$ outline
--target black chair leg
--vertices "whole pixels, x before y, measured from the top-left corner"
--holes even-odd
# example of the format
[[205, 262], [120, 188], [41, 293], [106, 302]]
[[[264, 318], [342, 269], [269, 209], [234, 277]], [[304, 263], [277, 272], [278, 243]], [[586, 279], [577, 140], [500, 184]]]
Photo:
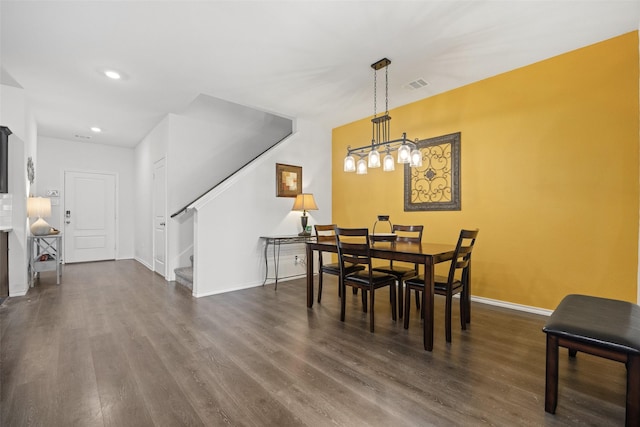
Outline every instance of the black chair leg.
[[405, 294], [404, 315], [404, 329], [408, 329], [409, 325], [409, 320], [410, 304], [411, 294], [410, 289], [407, 288]]
[[[341, 310], [340, 319], [343, 323], [345, 319], [346, 299], [347, 298], [340, 298], [340, 302]], [[345, 292], [345, 286], [344, 282], [340, 279], [339, 287], [342, 294], [343, 296]]]
[[451, 295], [447, 295], [446, 299], [445, 316], [445, 328], [446, 342], [450, 343], [451, 341], [451, 310], [452, 300]]
[[392, 321], [396, 321], [398, 316], [397, 313], [397, 297], [395, 283], [392, 283], [390, 286], [391, 301], [392, 315]]
[[[323, 286], [323, 275], [322, 271], [319, 271], [318, 293], [318, 297], [317, 302], [320, 303], [321, 301], [322, 292]], [[339, 286], [338, 289], [340, 288]]]
[[401, 319], [403, 316], [404, 288], [402, 278], [397, 278], [397, 289], [398, 311], [398, 315]]
[[467, 326], [466, 317], [466, 302], [464, 297], [465, 296], [461, 294], [460, 299], [460, 318], [461, 328], [462, 330], [466, 330], [466, 324]]
[[[370, 291], [370, 332], [373, 333], [374, 331], [374, 311], [375, 295], [375, 291], [373, 287]], [[363, 290], [363, 294], [367, 294], [365, 293], [368, 292]]]

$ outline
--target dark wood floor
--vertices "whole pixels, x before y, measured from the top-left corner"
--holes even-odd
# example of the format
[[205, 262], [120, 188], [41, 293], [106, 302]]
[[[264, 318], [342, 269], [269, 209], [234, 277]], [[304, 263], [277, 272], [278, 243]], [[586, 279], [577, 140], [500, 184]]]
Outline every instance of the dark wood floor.
[[244, 425], [248, 426], [329, 425], [351, 426], [484, 425], [515, 426], [624, 425], [625, 366], [581, 353], [575, 361], [568, 361], [565, 349], [561, 354], [559, 403], [556, 416], [544, 413], [544, 317], [473, 303], [471, 330], [460, 332], [455, 309], [453, 344], [445, 344], [442, 300], [437, 297], [434, 352], [423, 351], [420, 320], [413, 314], [408, 332], [390, 318], [388, 290], [380, 291], [376, 305], [376, 333], [368, 333], [368, 317], [362, 314], [358, 297], [348, 294], [346, 322], [340, 322], [335, 279], [327, 279], [322, 304], [306, 309], [304, 280], [281, 282], [276, 293], [271, 285], [194, 300], [182, 286], [168, 283], [135, 261], [124, 261], [65, 265], [62, 284], [56, 287], [54, 277], [44, 272], [40, 283], [24, 297], [7, 299], [0, 307], [0, 405], [2, 426], [125, 426]]

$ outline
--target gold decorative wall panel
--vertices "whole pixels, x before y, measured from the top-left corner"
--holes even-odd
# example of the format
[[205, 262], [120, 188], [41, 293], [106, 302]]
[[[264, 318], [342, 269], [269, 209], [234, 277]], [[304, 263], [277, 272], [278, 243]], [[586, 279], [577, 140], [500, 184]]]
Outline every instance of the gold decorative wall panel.
[[417, 145], [422, 154], [423, 166], [410, 168], [407, 164], [404, 170], [404, 211], [450, 211], [461, 210], [460, 183], [460, 152], [461, 132], [420, 140]]

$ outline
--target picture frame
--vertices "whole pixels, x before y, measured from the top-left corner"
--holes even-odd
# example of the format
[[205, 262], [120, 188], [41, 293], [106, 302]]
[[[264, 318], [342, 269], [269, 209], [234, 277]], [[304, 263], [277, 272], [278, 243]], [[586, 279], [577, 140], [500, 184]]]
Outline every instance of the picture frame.
[[460, 165], [461, 151], [461, 133], [457, 132], [423, 140], [417, 142], [417, 148], [422, 152], [423, 166], [412, 168], [405, 164], [404, 172], [404, 211], [461, 211]]
[[302, 167], [298, 166], [276, 163], [276, 197], [290, 197], [295, 198], [297, 195], [302, 193]]

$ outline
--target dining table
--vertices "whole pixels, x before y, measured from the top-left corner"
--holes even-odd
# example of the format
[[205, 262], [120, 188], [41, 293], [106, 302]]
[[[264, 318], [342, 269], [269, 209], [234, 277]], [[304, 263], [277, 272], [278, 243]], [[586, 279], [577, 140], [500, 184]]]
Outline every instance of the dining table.
[[[452, 259], [455, 249], [455, 245], [428, 242], [414, 243], [398, 241], [372, 241], [370, 255], [374, 258], [412, 263], [422, 265], [425, 282], [425, 290], [422, 294], [422, 307], [424, 307], [423, 337], [424, 349], [431, 352], [433, 348], [434, 318], [434, 275], [435, 265]], [[307, 307], [312, 309], [314, 300], [314, 266], [313, 255], [314, 251], [337, 253], [337, 245], [332, 242], [315, 242], [311, 241], [306, 243], [307, 275]]]

